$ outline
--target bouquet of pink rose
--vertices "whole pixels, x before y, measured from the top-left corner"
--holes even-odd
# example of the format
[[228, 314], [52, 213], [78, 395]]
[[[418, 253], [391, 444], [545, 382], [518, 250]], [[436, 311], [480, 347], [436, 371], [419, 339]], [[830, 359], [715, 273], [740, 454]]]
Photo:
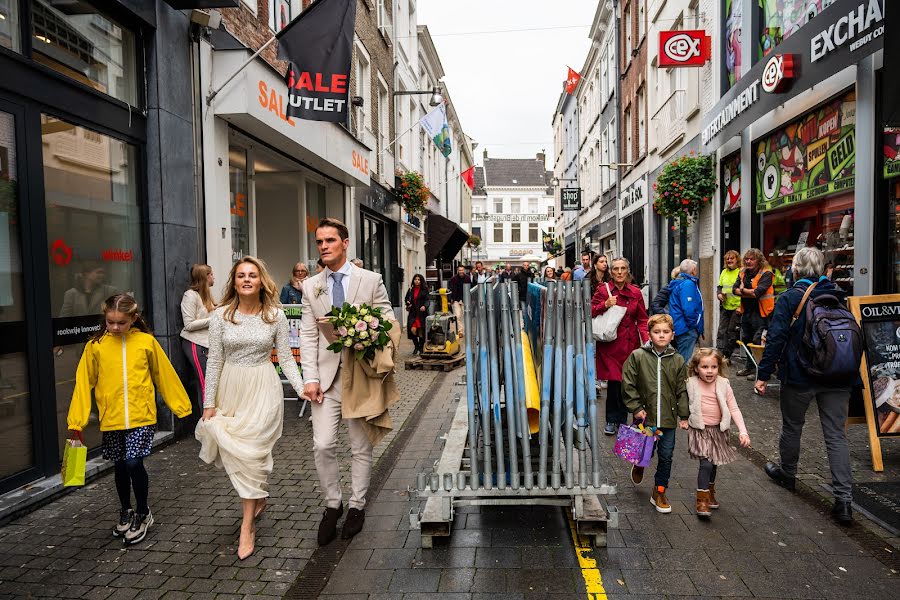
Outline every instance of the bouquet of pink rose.
[[387, 333], [394, 325], [382, 317], [382, 309], [371, 307], [365, 304], [355, 306], [345, 302], [341, 308], [333, 307], [327, 318], [334, 328], [335, 336], [335, 341], [329, 345], [328, 349], [336, 353], [342, 352], [345, 348], [355, 353], [356, 361], [364, 358], [373, 359], [376, 351], [385, 347], [389, 341], [389, 337]]

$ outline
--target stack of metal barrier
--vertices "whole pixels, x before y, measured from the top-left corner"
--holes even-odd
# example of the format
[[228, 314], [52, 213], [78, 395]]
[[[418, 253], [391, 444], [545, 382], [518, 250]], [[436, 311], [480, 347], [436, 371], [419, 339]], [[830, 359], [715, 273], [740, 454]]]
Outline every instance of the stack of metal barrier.
[[[424, 544], [427, 523], [452, 521], [453, 504], [544, 504], [565, 505], [574, 500], [576, 521], [583, 513], [583, 498], [615, 493], [615, 486], [605, 482], [600, 463], [600, 436], [595, 369], [595, 345], [592, 338], [589, 282], [551, 282], [546, 288], [530, 284], [531, 291], [538, 289], [540, 301], [534, 300], [524, 317], [514, 281], [468, 287], [464, 291], [466, 374], [466, 402], [459, 409], [440, 464], [434, 473], [420, 473], [416, 484], [420, 496], [444, 500], [442, 507], [421, 514]], [[526, 369], [523, 347], [523, 325], [529, 324], [535, 369]], [[527, 402], [539, 390], [539, 425], [534, 435], [529, 423]], [[449, 525], [445, 531], [431, 527], [426, 535], [449, 535]], [[604, 522], [610, 520], [604, 508], [600, 517], [591, 520]], [[537, 380], [526, 381], [526, 373], [537, 372]]]

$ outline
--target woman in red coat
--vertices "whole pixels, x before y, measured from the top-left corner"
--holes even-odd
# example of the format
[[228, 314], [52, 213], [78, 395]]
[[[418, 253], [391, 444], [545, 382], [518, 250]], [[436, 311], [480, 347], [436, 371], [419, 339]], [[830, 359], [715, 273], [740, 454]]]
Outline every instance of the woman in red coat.
[[613, 260], [610, 269], [612, 284], [598, 285], [592, 300], [592, 317], [604, 314], [609, 308], [615, 305], [626, 307], [626, 312], [619, 324], [616, 339], [611, 342], [597, 342], [596, 353], [597, 379], [608, 381], [606, 408], [606, 426], [603, 432], [608, 435], [615, 435], [617, 426], [626, 422], [628, 414], [621, 397], [622, 368], [625, 361], [632, 352], [649, 339], [647, 326], [648, 316], [640, 288], [631, 284], [630, 262], [626, 259], [621, 257]]

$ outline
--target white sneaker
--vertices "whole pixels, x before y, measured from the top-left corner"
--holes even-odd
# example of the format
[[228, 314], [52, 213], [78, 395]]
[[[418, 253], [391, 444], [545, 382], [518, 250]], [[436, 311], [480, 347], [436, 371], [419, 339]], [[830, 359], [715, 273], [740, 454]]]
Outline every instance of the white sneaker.
[[120, 518], [113, 530], [112, 535], [115, 537], [119, 538], [123, 537], [130, 528], [132, 523], [134, 512], [131, 508], [120, 510]]
[[131, 525], [129, 529], [124, 535], [124, 540], [125, 544], [130, 545], [141, 542], [146, 536], [148, 530], [154, 520], [151, 512], [145, 515], [134, 513]]

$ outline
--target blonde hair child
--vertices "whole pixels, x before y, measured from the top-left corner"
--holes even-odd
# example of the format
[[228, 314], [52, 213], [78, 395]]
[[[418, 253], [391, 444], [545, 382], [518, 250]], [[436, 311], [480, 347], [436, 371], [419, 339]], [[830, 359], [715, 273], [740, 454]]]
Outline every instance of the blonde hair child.
[[[103, 303], [103, 327], [86, 345], [76, 371], [75, 386], [67, 420], [71, 436], [82, 440], [81, 432], [88, 423], [93, 392], [100, 418], [100, 429], [102, 433], [103, 458], [114, 462], [116, 487], [121, 505], [119, 519], [112, 532], [114, 536], [123, 538], [125, 544], [135, 544], [143, 540], [154, 520], [148, 505], [149, 481], [142, 459], [150, 454], [157, 423], [155, 394], [158, 390], [173, 413], [180, 418], [191, 414], [191, 403], [178, 376], [160, 345], [150, 332], [133, 297], [126, 294], [116, 294]], [[131, 505], [131, 488], [136, 498], [136, 512]]]
[[689, 426], [689, 455], [700, 461], [696, 497], [696, 512], [699, 517], [710, 517], [712, 509], [719, 508], [719, 503], [715, 496], [715, 482], [718, 466], [733, 462], [738, 457], [736, 452], [729, 442], [729, 432], [732, 420], [739, 430], [739, 442], [742, 447], [750, 447], [750, 441], [741, 412], [728, 379], [723, 376], [724, 358], [721, 352], [713, 348], [700, 348], [695, 351], [688, 364], [689, 377], [686, 384], [690, 409]]

